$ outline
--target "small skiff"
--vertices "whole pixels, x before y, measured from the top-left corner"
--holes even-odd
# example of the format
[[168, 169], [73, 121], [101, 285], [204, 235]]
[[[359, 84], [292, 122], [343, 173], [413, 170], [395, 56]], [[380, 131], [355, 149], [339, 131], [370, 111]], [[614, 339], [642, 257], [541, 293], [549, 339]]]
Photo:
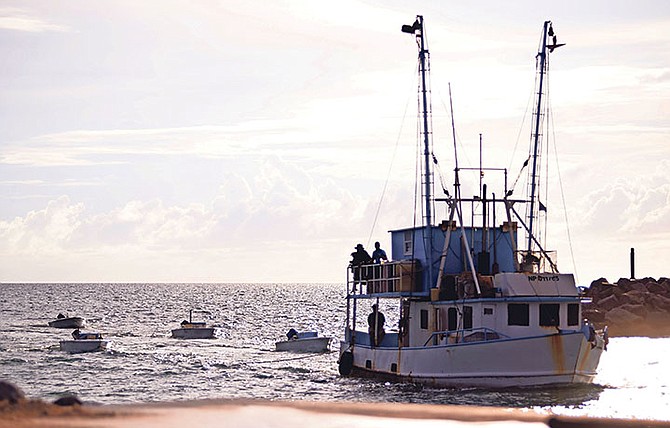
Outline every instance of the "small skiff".
[[193, 322], [192, 317], [193, 309], [189, 313], [189, 321], [184, 320], [180, 324], [181, 328], [173, 329], [172, 332], [172, 338], [185, 339], [213, 339], [217, 337], [218, 328], [216, 327], [209, 326], [204, 322]]
[[311, 352], [316, 353], [329, 351], [329, 346], [332, 338], [328, 337], [319, 337], [317, 332], [313, 331], [305, 332], [298, 332], [292, 328], [287, 334], [287, 340], [276, 342], [276, 351], [303, 352]]
[[102, 335], [99, 333], [78, 333], [78, 338], [70, 340], [64, 340], [60, 341], [60, 350], [69, 353], [80, 353], [89, 352], [104, 351], [107, 347], [109, 342], [103, 339]]
[[59, 328], [68, 328], [66, 329], [75, 328], [81, 328], [85, 326], [85, 319], [80, 317], [60, 317], [47, 323], [50, 327]]

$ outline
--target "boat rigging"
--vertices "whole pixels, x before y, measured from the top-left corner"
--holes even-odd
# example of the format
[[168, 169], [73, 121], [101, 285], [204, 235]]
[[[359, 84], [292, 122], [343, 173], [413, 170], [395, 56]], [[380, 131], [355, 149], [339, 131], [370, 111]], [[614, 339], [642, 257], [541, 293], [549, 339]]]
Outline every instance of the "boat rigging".
[[[415, 35], [419, 53], [420, 134], [423, 143], [422, 162], [423, 224], [391, 231], [391, 261], [384, 263], [355, 263], [347, 268], [346, 315], [344, 338], [340, 345], [339, 371], [343, 375], [361, 375], [424, 383], [437, 386], [479, 386], [496, 387], [591, 382], [606, 342], [603, 332], [597, 332], [589, 322], [582, 319], [581, 297], [572, 274], [558, 272], [556, 264], [535, 236], [537, 213], [543, 206], [539, 198], [539, 168], [544, 102], [544, 79], [548, 62], [547, 54], [559, 47], [551, 22], [545, 22], [538, 61], [539, 85], [529, 161], [532, 161], [530, 195], [526, 198], [512, 199], [513, 191], [507, 187], [507, 169], [485, 167], [481, 159], [478, 168], [461, 168], [455, 156], [454, 194], [441, 199], [433, 196], [432, 117], [430, 95], [430, 62], [423, 16], [419, 15], [412, 25], [402, 25], [402, 32]], [[478, 196], [462, 198], [459, 172], [469, 169], [479, 171]], [[482, 179], [485, 170], [504, 174], [503, 199], [497, 199]], [[399, 317], [397, 325], [386, 331], [379, 324], [385, 317], [377, 310], [382, 299], [388, 309], [395, 301]], [[446, 204], [448, 217], [436, 224], [434, 205], [440, 201]], [[526, 249], [518, 249], [518, 223], [527, 233]], [[495, 204], [503, 204], [506, 216], [501, 225], [496, 224]], [[472, 204], [473, 223], [465, 224], [464, 204]], [[474, 224], [474, 204], [482, 204], [482, 223]], [[531, 205], [524, 220], [515, 209], [515, 204]], [[452, 107], [452, 129], [455, 151], [455, 131]], [[372, 304], [372, 313], [360, 315]], [[488, 211], [492, 213], [493, 225], [489, 225]]]

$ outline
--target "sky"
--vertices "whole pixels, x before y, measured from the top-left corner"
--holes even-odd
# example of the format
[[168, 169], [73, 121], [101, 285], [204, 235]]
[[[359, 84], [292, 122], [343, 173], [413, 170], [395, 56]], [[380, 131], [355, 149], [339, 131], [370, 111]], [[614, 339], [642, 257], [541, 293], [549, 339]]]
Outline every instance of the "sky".
[[[550, 55], [549, 99], [551, 104], [550, 153], [558, 156], [557, 173], [548, 173], [548, 222], [548, 248], [557, 250], [560, 270], [575, 273], [581, 286], [603, 276], [611, 281], [630, 276], [629, 251], [636, 248], [636, 277], [670, 277], [670, 88], [670, 2], [658, 1], [412, 1], [345, 0], [336, 2], [300, 1], [67, 1], [0, 1], [0, 221], [0, 282], [342, 282], [355, 244], [391, 246], [388, 231], [413, 225], [416, 136], [416, 42], [399, 28], [424, 15], [431, 62], [434, 150], [447, 184], [454, 168], [449, 96], [451, 86], [460, 167], [478, 167], [481, 133], [485, 164], [507, 169], [512, 180], [527, 154], [530, 133], [528, 105], [533, 93], [536, 55], [543, 22], [550, 19], [563, 47]], [[438, 220], [447, 214], [439, 207]]]

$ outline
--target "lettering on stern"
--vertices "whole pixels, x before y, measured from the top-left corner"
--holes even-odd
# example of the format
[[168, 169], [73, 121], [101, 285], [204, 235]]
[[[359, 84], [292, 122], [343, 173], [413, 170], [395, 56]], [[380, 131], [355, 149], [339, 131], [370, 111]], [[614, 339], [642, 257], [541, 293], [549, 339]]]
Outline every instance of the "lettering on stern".
[[560, 281], [560, 279], [559, 275], [529, 275], [527, 279], [531, 282], [556, 282]]

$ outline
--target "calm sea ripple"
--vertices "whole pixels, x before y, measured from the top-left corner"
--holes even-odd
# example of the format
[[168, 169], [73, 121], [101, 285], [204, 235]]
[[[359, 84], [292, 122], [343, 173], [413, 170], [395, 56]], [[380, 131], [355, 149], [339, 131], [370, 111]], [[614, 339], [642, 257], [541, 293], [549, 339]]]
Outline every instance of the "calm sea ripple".
[[[29, 397], [52, 400], [66, 393], [75, 393], [86, 402], [108, 404], [224, 398], [253, 398], [257, 399], [455, 404], [545, 409], [561, 414], [670, 420], [670, 338], [613, 338], [603, 358], [595, 384], [572, 387], [531, 388], [495, 390], [477, 389], [436, 389], [418, 385], [339, 377], [337, 370], [337, 352], [322, 354], [295, 354], [274, 352], [274, 344], [292, 327], [298, 330], [317, 330], [320, 334], [336, 338], [335, 349], [343, 331], [345, 311], [344, 289], [340, 284], [0, 284], [0, 378], [18, 384]], [[113, 343], [105, 353], [67, 354], [59, 350], [59, 340], [68, 339], [71, 331], [51, 328], [46, 324], [60, 312], [87, 318], [87, 330], [100, 332]], [[193, 317], [221, 327], [220, 337], [212, 340], [178, 340], [170, 338], [170, 330], [187, 317], [190, 309], [202, 309]]]

